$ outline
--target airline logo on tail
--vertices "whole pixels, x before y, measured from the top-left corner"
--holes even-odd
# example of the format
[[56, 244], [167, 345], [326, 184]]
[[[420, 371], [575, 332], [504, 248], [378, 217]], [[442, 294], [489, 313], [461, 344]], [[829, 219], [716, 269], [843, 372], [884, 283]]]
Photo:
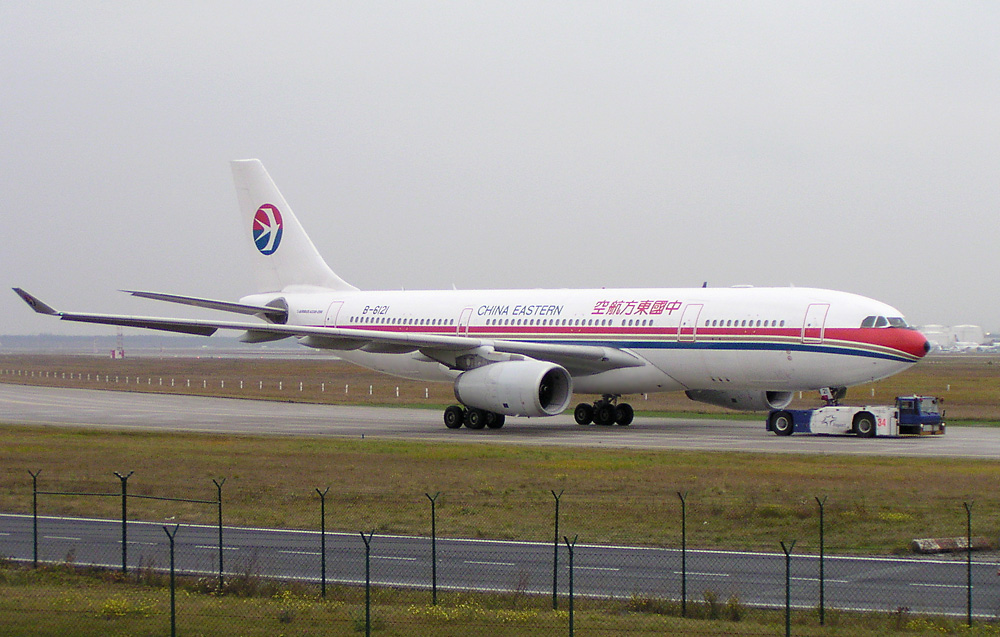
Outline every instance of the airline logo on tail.
[[256, 247], [262, 254], [267, 255], [273, 254], [277, 249], [281, 241], [283, 226], [281, 214], [276, 207], [270, 204], [263, 204], [256, 212], [253, 223], [253, 236]]

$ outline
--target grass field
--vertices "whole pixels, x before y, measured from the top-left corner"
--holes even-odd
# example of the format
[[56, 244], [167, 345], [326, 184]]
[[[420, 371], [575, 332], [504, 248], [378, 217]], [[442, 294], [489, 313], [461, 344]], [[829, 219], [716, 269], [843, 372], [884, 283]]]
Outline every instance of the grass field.
[[[307, 355], [286, 359], [210, 358], [132, 358], [116, 360], [95, 356], [9, 355], [0, 355], [0, 382], [135, 391], [146, 391], [339, 404], [413, 405], [438, 408], [455, 402], [451, 386], [393, 378], [335, 360], [311, 358]], [[950, 421], [1000, 423], [1000, 357], [993, 355], [948, 355], [927, 358], [907, 371], [877, 383], [850, 388], [846, 404], [889, 403], [896, 395], [917, 393], [935, 395], [944, 398]], [[625, 396], [639, 412], [733, 415], [732, 411], [688, 400], [682, 393]], [[799, 407], [819, 406], [818, 396], [807, 393], [793, 404]], [[578, 396], [580, 402], [594, 397]]]
[[[132, 432], [7, 426], [0, 429], [0, 511], [31, 512], [31, 471], [40, 470], [39, 489], [49, 491], [117, 492], [121, 485], [112, 472], [136, 471], [129, 481], [129, 493], [210, 500], [217, 494], [211, 479], [226, 478], [224, 493], [226, 524], [294, 528], [317, 528], [319, 500], [313, 489], [331, 487], [327, 500], [328, 528], [352, 532], [373, 529], [380, 533], [429, 534], [429, 504], [424, 494], [441, 492], [437, 508], [440, 535], [550, 541], [554, 501], [550, 490], [561, 491], [561, 529], [585, 542], [676, 547], [680, 541], [678, 492], [688, 492], [689, 546], [702, 548], [778, 550], [778, 540], [797, 539], [799, 552], [817, 550], [817, 497], [826, 497], [826, 541], [828, 552], [904, 553], [913, 538], [963, 535], [965, 518], [962, 501], [975, 501], [975, 534], [994, 536], [1000, 525], [1000, 462], [941, 459], [899, 459], [838, 456], [600, 450], [384, 441]], [[175, 519], [178, 523], [214, 522], [215, 508], [202, 505], [141, 500], [129, 506], [132, 519]], [[41, 513], [116, 517], [119, 505], [116, 498], [49, 497], [41, 499]]]
[[[60, 637], [67, 635], [136, 636], [170, 634], [169, 590], [163, 574], [145, 573], [133, 577], [66, 566], [49, 567], [35, 571], [0, 562], [0, 624], [5, 634]], [[197, 581], [181, 580], [176, 600], [176, 624], [179, 635], [235, 634], [247, 637], [283, 635], [328, 636], [364, 634], [364, 590], [354, 587], [329, 587], [326, 600], [318, 597], [315, 589], [261, 584], [257, 588], [219, 595], [205, 590]], [[552, 610], [549, 599], [515, 593], [500, 595], [446, 594], [437, 606], [429, 604], [426, 593], [378, 588], [372, 594], [372, 633], [388, 637], [435, 636], [460, 637], [546, 635], [568, 635], [569, 614], [565, 599], [559, 611]], [[634, 597], [621, 600], [576, 599], [574, 611], [575, 634], [596, 637], [615, 635], [776, 635], [784, 633], [784, 612], [746, 608], [738, 600], [692, 599], [684, 619], [676, 602]], [[817, 611], [795, 611], [790, 618], [793, 634], [801, 636], [842, 635], [873, 637], [890, 634], [923, 635], [958, 634], [974, 636], [1000, 634], [995, 624], [979, 622], [970, 630], [957, 619], [917, 617], [902, 608], [890, 613], [848, 613], [828, 609], [824, 626], [818, 625]]]

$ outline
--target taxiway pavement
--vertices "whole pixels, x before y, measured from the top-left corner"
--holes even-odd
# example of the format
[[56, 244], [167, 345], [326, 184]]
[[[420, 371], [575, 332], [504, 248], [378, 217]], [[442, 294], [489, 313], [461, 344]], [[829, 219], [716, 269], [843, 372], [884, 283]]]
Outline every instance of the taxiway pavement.
[[50, 388], [0, 383], [0, 421], [10, 424], [85, 427], [230, 434], [306, 436], [326, 436], [348, 438], [372, 437], [421, 441], [643, 449], [873, 455], [904, 457], [950, 457], [976, 459], [1000, 459], [1000, 428], [950, 426], [944, 436], [861, 439], [850, 436], [795, 435], [781, 438], [765, 430], [763, 416], [753, 420], [638, 417], [630, 427], [577, 426], [569, 414], [545, 419], [507, 418], [507, 424], [500, 430], [446, 429], [438, 409], [427, 409], [323, 405], [114, 391]]

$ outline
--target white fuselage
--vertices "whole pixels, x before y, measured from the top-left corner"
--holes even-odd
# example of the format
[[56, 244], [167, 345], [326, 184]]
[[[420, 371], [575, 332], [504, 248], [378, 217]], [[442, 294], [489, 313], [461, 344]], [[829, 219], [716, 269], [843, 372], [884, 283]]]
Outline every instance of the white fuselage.
[[[261, 304], [280, 298], [289, 306], [288, 324], [343, 328], [388, 333], [471, 336], [479, 339], [600, 346], [627, 351], [645, 364], [595, 373], [573, 375], [574, 390], [586, 393], [620, 394], [680, 390], [802, 390], [855, 385], [889, 376], [915, 363], [925, 352], [925, 339], [916, 331], [903, 327], [861, 327], [867, 317], [902, 317], [899, 312], [887, 304], [850, 293], [806, 288], [656, 288], [652, 289], [294, 292], [253, 295], [242, 300]], [[338, 352], [340, 357], [365, 367], [408, 378], [452, 382], [460, 373], [415, 350], [407, 353], [371, 346]]]

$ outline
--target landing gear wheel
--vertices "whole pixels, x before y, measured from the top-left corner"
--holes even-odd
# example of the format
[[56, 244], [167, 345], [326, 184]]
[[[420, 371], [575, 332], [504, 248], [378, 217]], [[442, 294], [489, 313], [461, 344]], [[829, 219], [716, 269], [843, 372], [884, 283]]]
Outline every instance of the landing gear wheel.
[[466, 414], [465, 422], [466, 428], [477, 430], [483, 429], [486, 425], [487, 413], [483, 410], [475, 408], [469, 408]]
[[582, 403], [575, 408], [574, 413], [575, 422], [579, 425], [588, 425], [592, 423], [594, 419], [594, 409], [590, 404]]
[[594, 423], [601, 426], [609, 426], [614, 424], [616, 419], [616, 406], [606, 401], [599, 401], [594, 408]]
[[632, 422], [634, 418], [634, 409], [627, 403], [620, 403], [615, 410], [616, 411], [615, 420], [616, 424], [620, 426], [629, 426]]
[[447, 407], [444, 413], [444, 422], [447, 428], [452, 429], [457, 429], [461, 427], [465, 419], [465, 413], [463, 408], [454, 404], [453, 406]]
[[873, 417], [869, 414], [865, 413], [866, 414], [859, 414], [854, 421], [854, 428], [858, 437], [867, 438], [875, 437], [876, 433], [876, 424]]
[[486, 426], [491, 429], [497, 429], [502, 428], [505, 423], [505, 415], [503, 414], [491, 412], [486, 412]]
[[792, 416], [788, 412], [782, 411], [773, 415], [771, 423], [771, 427], [775, 434], [781, 436], [790, 436], [794, 431], [794, 422]]

